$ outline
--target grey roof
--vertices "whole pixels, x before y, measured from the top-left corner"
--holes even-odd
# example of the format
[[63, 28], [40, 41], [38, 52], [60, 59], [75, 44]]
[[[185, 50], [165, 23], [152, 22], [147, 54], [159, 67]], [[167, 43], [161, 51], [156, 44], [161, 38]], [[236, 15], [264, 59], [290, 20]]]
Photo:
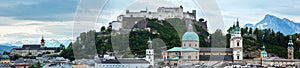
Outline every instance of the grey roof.
[[26, 44], [25, 46], [24, 44], [22, 48], [14, 48], [12, 49], [19, 50], [54, 50], [58, 47], [41, 47], [41, 45], [37, 44]]
[[201, 55], [199, 59], [200, 60], [208, 60], [206, 61], [211, 60], [224, 60], [229, 61], [233, 60], [233, 59], [232, 55]]
[[138, 64], [146, 63], [150, 63], [144, 59], [110, 59], [106, 60], [102, 59], [104, 60], [95, 61], [102, 64], [129, 64], [140, 63]]
[[36, 63], [36, 60], [34, 59], [18, 59], [14, 62], [17, 63]]
[[34, 49], [41, 48], [41, 45], [37, 44], [29, 44], [31, 45], [26, 44], [25, 46], [24, 44], [22, 48], [29, 49]]
[[11, 64], [9, 63], [0, 63], [0, 68], [10, 68]]
[[232, 52], [233, 50], [234, 49], [228, 48], [200, 48], [200, 52]]

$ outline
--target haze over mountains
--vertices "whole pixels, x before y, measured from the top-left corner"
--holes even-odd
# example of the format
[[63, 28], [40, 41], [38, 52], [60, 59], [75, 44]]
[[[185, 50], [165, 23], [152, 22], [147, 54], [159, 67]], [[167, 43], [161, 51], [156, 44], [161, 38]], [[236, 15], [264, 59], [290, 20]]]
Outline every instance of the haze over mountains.
[[[16, 41], [8, 42], [4, 43], [0, 43], [0, 51], [1, 55], [4, 51], [9, 51], [13, 48], [23, 47], [21, 46], [24, 44], [40, 44], [40, 41], [36, 41], [35, 39], [35, 41], [29, 40], [20, 40]], [[62, 44], [65, 45], [66, 48], [72, 41], [71, 39], [69, 40], [63, 40], [49, 39], [48, 41], [47, 39], [45, 45], [48, 47], [59, 47], [61, 43]]]
[[298, 33], [300, 33], [300, 23], [297, 23], [290, 20], [286, 18], [281, 19], [273, 15], [268, 14], [266, 15], [265, 15], [264, 19], [259, 22], [255, 24], [245, 24], [244, 27], [252, 27], [254, 30], [255, 28], [262, 29], [268, 29], [268, 28], [272, 29], [276, 32], [278, 32], [278, 31], [284, 34], [284, 35], [288, 35]]

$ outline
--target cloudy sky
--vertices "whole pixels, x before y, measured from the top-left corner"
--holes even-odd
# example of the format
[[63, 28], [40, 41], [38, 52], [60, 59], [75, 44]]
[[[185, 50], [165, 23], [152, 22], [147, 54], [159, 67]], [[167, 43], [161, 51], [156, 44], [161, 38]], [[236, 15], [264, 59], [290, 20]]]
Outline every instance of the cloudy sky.
[[209, 0], [210, 1], [204, 0], [137, 0], [85, 0], [79, 1], [81, 0], [0, 0], [0, 43], [4, 42], [20, 40], [40, 40], [41, 36], [45, 36], [46, 39], [73, 39], [74, 35], [76, 37], [79, 33], [83, 31], [87, 31], [93, 29], [98, 29], [102, 26], [107, 26], [110, 21], [116, 20], [116, 16], [122, 14], [127, 9], [134, 11], [145, 10], [146, 8], [151, 11], [156, 11], [156, 8], [161, 6], [170, 7], [177, 7], [182, 5], [185, 11], [197, 10], [197, 18], [204, 18], [208, 20], [208, 24], [210, 32], [213, 32], [213, 29], [219, 27], [223, 28], [227, 28], [232, 25], [234, 21], [238, 18], [241, 24], [239, 25], [243, 25], [247, 23], [252, 23], [254, 24], [258, 22], [267, 14], [275, 15], [281, 18], [287, 18], [291, 20], [296, 22], [300, 22], [300, 0], [291, 0], [287, 1], [279, 0], [215, 0], [217, 1]]

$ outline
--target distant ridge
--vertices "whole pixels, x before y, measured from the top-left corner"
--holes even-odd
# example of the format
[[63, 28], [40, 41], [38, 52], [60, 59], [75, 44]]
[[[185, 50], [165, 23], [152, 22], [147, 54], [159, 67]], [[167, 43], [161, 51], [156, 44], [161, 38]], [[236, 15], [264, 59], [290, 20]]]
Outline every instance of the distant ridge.
[[270, 29], [268, 28], [275, 30], [273, 31], [277, 32], [279, 31], [285, 35], [295, 34], [296, 33], [300, 33], [300, 23], [296, 23], [286, 18], [281, 19], [273, 15], [268, 14], [266, 15], [265, 15], [264, 19], [259, 22], [256, 24], [255, 25], [251, 24], [245, 24], [244, 27], [252, 27], [254, 30], [255, 28], [262, 29]]

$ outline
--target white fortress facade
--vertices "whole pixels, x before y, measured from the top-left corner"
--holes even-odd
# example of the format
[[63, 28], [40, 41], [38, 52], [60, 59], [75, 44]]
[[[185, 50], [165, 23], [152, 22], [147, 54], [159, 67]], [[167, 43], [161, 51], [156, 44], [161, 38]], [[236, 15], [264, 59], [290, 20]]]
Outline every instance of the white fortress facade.
[[117, 34], [121, 33], [122, 34], [127, 33], [138, 23], [142, 23], [138, 25], [140, 29], [141, 28], [146, 28], [147, 22], [146, 18], [153, 19], [163, 20], [171, 18], [176, 18], [188, 20], [195, 20], [196, 22], [196, 10], [192, 10], [192, 12], [186, 11], [188, 12], [184, 12], [182, 6], [178, 6], [180, 7], [161, 7], [157, 8], [156, 12], [149, 11], [146, 9], [147, 10], [142, 10], [138, 12], [132, 12], [128, 10], [126, 10], [125, 14], [120, 15], [117, 17], [117, 21], [112, 21], [111, 23], [114, 33], [118, 33]]
[[178, 18], [183, 19], [183, 18], [187, 19], [191, 19], [196, 20], [196, 10], [192, 10], [192, 12], [186, 11], [188, 12], [183, 12], [183, 7], [181, 6], [179, 7], [159, 7], [156, 12], [154, 12], [148, 11], [146, 8], [146, 11], [135, 12], [131, 12], [128, 10], [126, 10], [126, 14], [124, 15], [120, 15], [118, 18], [119, 21], [122, 21], [122, 18], [125, 17], [139, 17], [152, 18], [156, 18], [160, 20], [163, 20], [167, 18]]

